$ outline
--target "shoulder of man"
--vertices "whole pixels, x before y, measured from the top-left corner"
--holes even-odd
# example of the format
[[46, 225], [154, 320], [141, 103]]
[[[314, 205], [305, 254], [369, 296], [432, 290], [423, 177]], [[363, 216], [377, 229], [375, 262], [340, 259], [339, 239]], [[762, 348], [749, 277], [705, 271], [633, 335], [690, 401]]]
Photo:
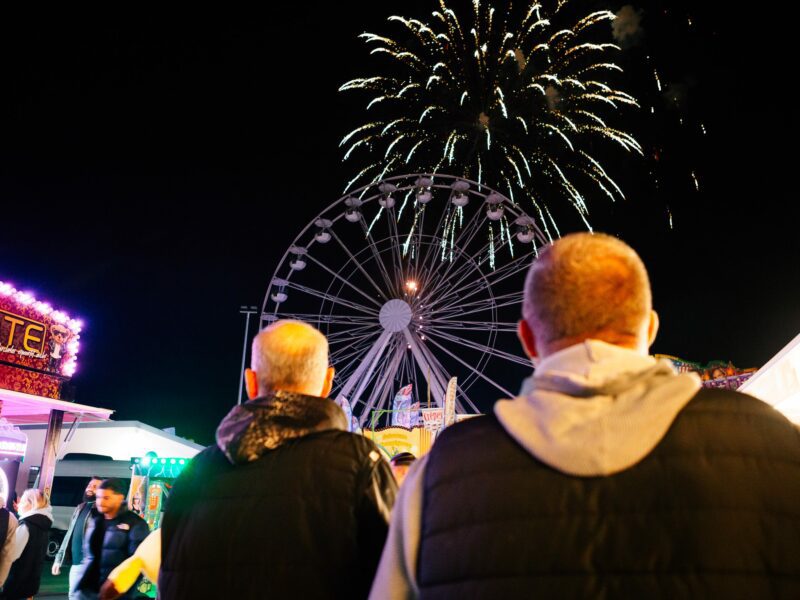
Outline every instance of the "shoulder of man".
[[704, 428], [703, 440], [729, 439], [741, 447], [756, 448], [755, 443], [761, 449], [782, 453], [784, 449], [800, 454], [800, 429], [769, 404], [749, 395], [731, 390], [715, 388], [702, 388], [678, 415], [674, 425], [680, 428], [696, 421], [708, 421], [709, 427]]
[[712, 411], [722, 413], [729, 413], [742, 415], [746, 414], [758, 417], [782, 426], [793, 426], [784, 415], [777, 411], [769, 404], [745, 393], [721, 388], [701, 388], [685, 407], [684, 412], [703, 412]]

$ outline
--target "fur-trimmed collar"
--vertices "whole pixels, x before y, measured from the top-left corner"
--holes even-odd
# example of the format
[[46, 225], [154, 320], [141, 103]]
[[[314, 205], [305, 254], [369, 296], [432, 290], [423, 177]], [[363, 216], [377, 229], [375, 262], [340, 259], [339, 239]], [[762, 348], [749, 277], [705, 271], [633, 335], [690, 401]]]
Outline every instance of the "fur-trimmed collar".
[[268, 451], [277, 448], [288, 440], [302, 437], [311, 433], [332, 429], [347, 430], [347, 421], [342, 409], [331, 400], [292, 392], [278, 391], [233, 408], [221, 422], [216, 433], [217, 445], [232, 464], [252, 462]]

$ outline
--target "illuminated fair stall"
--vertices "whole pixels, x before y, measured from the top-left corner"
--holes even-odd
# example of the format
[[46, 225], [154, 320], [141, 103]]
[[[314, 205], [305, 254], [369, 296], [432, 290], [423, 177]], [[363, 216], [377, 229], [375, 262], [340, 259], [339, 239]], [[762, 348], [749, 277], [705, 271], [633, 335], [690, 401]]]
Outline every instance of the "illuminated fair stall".
[[81, 322], [5, 282], [0, 281], [0, 466], [3, 474], [0, 478], [0, 492], [15, 489], [20, 462], [27, 459], [28, 439], [18, 426], [22, 424], [47, 424], [40, 465], [39, 488], [49, 496], [52, 485], [57, 451], [64, 423], [71, 425], [68, 437], [80, 422], [103, 421], [108, 420], [113, 411], [66, 401], [64, 397], [71, 379], [77, 368]]

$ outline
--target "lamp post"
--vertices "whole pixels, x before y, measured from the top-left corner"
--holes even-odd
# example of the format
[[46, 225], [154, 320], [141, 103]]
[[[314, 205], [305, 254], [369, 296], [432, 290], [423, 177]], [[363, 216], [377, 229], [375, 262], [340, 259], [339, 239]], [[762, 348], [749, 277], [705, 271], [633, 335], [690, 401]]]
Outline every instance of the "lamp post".
[[247, 344], [249, 335], [249, 325], [251, 315], [259, 313], [259, 309], [255, 306], [240, 306], [239, 313], [245, 315], [245, 329], [243, 345], [242, 359], [239, 380], [239, 390], [237, 400], [237, 404], [242, 404], [245, 364], [246, 365]]

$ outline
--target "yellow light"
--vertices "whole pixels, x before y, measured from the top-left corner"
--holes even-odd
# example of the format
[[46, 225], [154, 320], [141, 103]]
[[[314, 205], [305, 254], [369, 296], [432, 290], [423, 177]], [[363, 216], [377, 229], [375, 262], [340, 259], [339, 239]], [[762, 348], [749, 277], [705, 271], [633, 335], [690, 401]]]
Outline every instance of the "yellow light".
[[410, 292], [413, 293], [417, 291], [418, 287], [418, 285], [416, 281], [412, 280], [408, 280], [405, 285], [406, 289]]

